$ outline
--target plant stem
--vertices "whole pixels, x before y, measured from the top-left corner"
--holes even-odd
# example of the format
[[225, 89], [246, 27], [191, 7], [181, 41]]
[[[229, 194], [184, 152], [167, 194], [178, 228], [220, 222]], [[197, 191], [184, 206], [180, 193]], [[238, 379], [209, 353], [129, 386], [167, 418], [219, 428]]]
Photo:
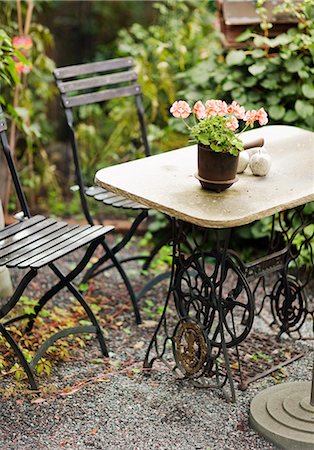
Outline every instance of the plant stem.
[[185, 120], [185, 119], [182, 118], [183, 121], [186, 127], [190, 130], [191, 128]]

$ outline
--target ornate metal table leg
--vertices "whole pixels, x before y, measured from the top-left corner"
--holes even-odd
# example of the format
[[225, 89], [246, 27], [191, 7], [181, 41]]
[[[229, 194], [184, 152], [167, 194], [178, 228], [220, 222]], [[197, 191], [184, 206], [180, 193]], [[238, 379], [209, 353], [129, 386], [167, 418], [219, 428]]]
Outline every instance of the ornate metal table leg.
[[[164, 310], [158, 326], [148, 349], [145, 361], [145, 367], [151, 367], [155, 360], [161, 360], [174, 370], [178, 370], [186, 377], [196, 379], [199, 386], [214, 387], [213, 383], [208, 381], [213, 377], [217, 378], [215, 387], [223, 389], [228, 381], [231, 391], [230, 399], [235, 400], [235, 393], [227, 351], [229, 347], [236, 346], [248, 335], [253, 323], [254, 311], [253, 298], [243, 272], [228, 253], [229, 232], [225, 232], [223, 248], [218, 245], [216, 251], [207, 251], [209, 232], [194, 226], [189, 226], [173, 219], [173, 260], [172, 275]], [[178, 320], [167, 316], [167, 310], [173, 298]], [[173, 364], [169, 364], [169, 356], [167, 352], [169, 345], [173, 356]]]
[[[314, 270], [314, 215], [310, 216], [305, 216], [303, 212], [307, 205], [282, 213], [278, 215], [278, 224], [281, 230], [287, 250], [287, 255], [284, 268], [280, 273], [280, 277], [274, 286], [270, 296], [272, 313], [275, 321], [280, 327], [279, 335], [285, 333], [289, 334], [297, 332], [299, 338], [302, 337], [300, 329], [309, 315], [314, 319], [314, 313], [313, 294], [310, 293], [310, 283], [313, 288]], [[309, 299], [312, 294], [312, 301]]]
[[310, 204], [276, 214], [272, 218], [272, 225], [271, 236], [267, 255], [241, 267], [245, 273], [247, 281], [252, 284], [252, 292], [256, 302], [256, 315], [260, 314], [266, 305], [270, 305], [273, 318], [272, 325], [277, 325], [279, 329], [278, 337], [285, 332], [290, 335], [297, 333], [297, 337], [301, 338], [301, 328], [308, 316], [312, 317], [314, 325], [314, 303], [313, 299], [314, 277], [314, 213], [305, 215], [304, 210], [312, 207]]

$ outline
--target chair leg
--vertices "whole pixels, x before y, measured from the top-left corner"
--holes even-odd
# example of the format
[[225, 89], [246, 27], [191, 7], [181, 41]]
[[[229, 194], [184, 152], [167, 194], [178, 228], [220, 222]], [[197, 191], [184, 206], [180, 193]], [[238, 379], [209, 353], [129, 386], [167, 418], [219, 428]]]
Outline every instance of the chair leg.
[[103, 333], [101, 328], [94, 314], [82, 295], [74, 286], [69, 280], [67, 276], [63, 275], [63, 273], [58, 269], [54, 263], [49, 264], [49, 266], [54, 273], [59, 277], [62, 282], [76, 298], [84, 309], [96, 330], [96, 335], [98, 339], [103, 355], [107, 357], [109, 356]]
[[102, 241], [102, 244], [105, 250], [110, 256], [110, 258], [119, 272], [122, 278], [129, 293], [131, 300], [134, 312], [136, 323], [139, 324], [142, 322], [137, 302], [137, 299], [132, 286], [127, 275], [122, 266], [118, 260], [105, 242], [106, 241]]
[[18, 358], [21, 364], [27, 375], [28, 380], [31, 387], [31, 389], [35, 390], [39, 389], [34, 378], [34, 376], [21, 350], [10, 334], [1, 323], [0, 325], [0, 332], [12, 348], [15, 354]]
[[[60, 280], [60, 281], [45, 293], [40, 299], [34, 309], [34, 314], [28, 316], [29, 320], [25, 330], [27, 333], [31, 331], [35, 320], [39, 313], [49, 300], [65, 286], [64, 282]], [[95, 250], [100, 243], [103, 238], [101, 238], [91, 243], [80, 262], [67, 276], [67, 280], [71, 281], [77, 277], [86, 266]]]
[[1, 318], [5, 317], [8, 313], [18, 302], [24, 291], [30, 282], [37, 274], [37, 270], [33, 269], [32, 269], [26, 273], [19, 283], [10, 299], [0, 308], [0, 318]]
[[[91, 268], [87, 271], [83, 278], [82, 282], [85, 283], [91, 278], [96, 276], [104, 271], [109, 269], [109, 267], [106, 267], [102, 270], [97, 270], [109, 259], [113, 260], [110, 255], [111, 254], [115, 255], [130, 241], [137, 229], [141, 222], [147, 218], [148, 214], [146, 209], [139, 214], [133, 222], [130, 228], [121, 241], [112, 248], [110, 254], [106, 252], [97, 262], [93, 264]], [[113, 267], [115, 267], [115, 263], [113, 263]], [[110, 268], [112, 267], [110, 264]]]

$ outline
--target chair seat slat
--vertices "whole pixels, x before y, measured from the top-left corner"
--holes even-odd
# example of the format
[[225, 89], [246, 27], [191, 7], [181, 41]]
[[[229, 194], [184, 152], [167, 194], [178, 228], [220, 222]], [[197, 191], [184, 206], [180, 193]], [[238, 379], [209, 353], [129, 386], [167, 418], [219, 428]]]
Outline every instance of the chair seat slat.
[[102, 187], [95, 186], [91, 186], [91, 187], [86, 188], [86, 195], [93, 197], [98, 194], [106, 192]]
[[118, 195], [115, 196], [111, 198], [106, 198], [108, 199], [104, 200], [104, 203], [108, 205], [112, 205], [115, 206], [116, 202], [126, 201], [125, 197]]
[[37, 269], [44, 266], [69, 253], [85, 245], [94, 240], [105, 235], [115, 227], [111, 226], [102, 227], [94, 226], [89, 228], [89, 233], [83, 237], [81, 234], [79, 239], [73, 242], [68, 241], [66, 246], [61, 248], [59, 251], [55, 251], [51, 254], [36, 262], [30, 264], [30, 267]]
[[65, 108], [68, 108], [96, 103], [120, 97], [125, 97], [139, 94], [141, 93], [141, 89], [139, 85], [135, 84], [135, 85], [117, 88], [113, 89], [109, 89], [96, 92], [78, 95], [71, 97], [66, 97], [62, 94], [62, 100]]
[[121, 72], [110, 74], [85, 78], [81, 79], [62, 82], [58, 82], [58, 87], [61, 93], [66, 93], [74, 91], [84, 90], [89, 89], [93, 89], [104, 86], [133, 81], [137, 80], [137, 74], [133, 71], [127, 71], [125, 72]]
[[61, 227], [65, 227], [67, 224], [64, 222], [55, 223], [57, 222], [53, 219], [46, 219], [48, 220], [39, 223], [34, 226], [20, 232], [15, 235], [17, 236], [12, 236], [6, 240], [3, 246], [0, 246], [1, 249], [0, 254], [0, 258], [6, 255], [8, 255], [19, 250], [20, 249], [50, 234]]
[[[56, 223], [56, 221], [52, 219], [40, 223], [47, 224], [44, 229], [32, 227], [22, 231], [24, 233], [29, 230], [33, 230], [33, 232], [21, 236], [19, 232], [16, 241], [9, 245], [1, 249], [0, 254], [0, 258], [7, 256], [22, 249], [27, 246], [37, 241], [45, 236], [48, 236], [48, 240], [50, 234], [62, 227], [66, 227], [66, 222], [62, 222]], [[12, 240], [13, 236], [9, 239]]]
[[94, 196], [95, 199], [99, 201], [104, 201], [105, 199], [109, 199], [113, 197], [117, 197], [118, 195], [118, 194], [111, 192], [103, 190], [103, 192]]
[[134, 202], [133, 205], [129, 205], [129, 208], [137, 210], [135, 209], [138, 209], [146, 210], [151, 209], [146, 206], [141, 204], [139, 204]]
[[87, 64], [82, 64], [60, 68], [55, 69], [54, 72], [55, 77], [57, 80], [70, 78], [82, 75], [86, 75], [95, 73], [121, 69], [134, 66], [134, 60], [129, 57], [125, 58], [116, 58], [111, 60], [103, 61], [96, 62]]
[[49, 254], [51, 254], [63, 247], [66, 246], [69, 240], [76, 240], [80, 239], [80, 237], [85, 235], [91, 227], [89, 224], [73, 228], [59, 236], [54, 239], [50, 239], [48, 238], [46, 243], [39, 248], [34, 250], [29, 256], [28, 258], [22, 258], [22, 261], [17, 264], [18, 268], [23, 268], [30, 267], [30, 263], [34, 262]]
[[[112, 204], [112, 206], [116, 207], [129, 208], [145, 209], [147, 208], [138, 203], [131, 200], [126, 200], [128, 199], [123, 198], [123, 200], [118, 201]], [[103, 202], [106, 204], [106, 201]]]
[[12, 254], [7, 255], [0, 260], [0, 264], [4, 263], [9, 267], [14, 267], [21, 262], [26, 260], [33, 256], [40, 253], [45, 248], [49, 248], [52, 244], [55, 245], [55, 241], [58, 237], [61, 243], [62, 238], [64, 240], [66, 239], [65, 235], [72, 230], [79, 227], [79, 225], [68, 225], [65, 227], [55, 227], [55, 231], [47, 236], [44, 236], [40, 239], [30, 243], [24, 247], [18, 250]]
[[38, 215], [31, 217], [31, 218], [21, 222], [17, 222], [17, 223], [5, 228], [4, 229], [0, 231], [0, 245], [3, 240], [7, 238], [24, 229], [28, 228], [34, 224], [42, 221], [46, 219], [45, 217], [40, 215]]

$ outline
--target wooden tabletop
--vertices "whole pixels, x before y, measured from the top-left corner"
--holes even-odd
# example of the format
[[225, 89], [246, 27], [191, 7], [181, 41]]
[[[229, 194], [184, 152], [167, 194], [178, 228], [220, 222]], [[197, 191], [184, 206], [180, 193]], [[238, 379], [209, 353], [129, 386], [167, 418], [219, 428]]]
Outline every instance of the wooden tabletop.
[[242, 135], [243, 142], [248, 142], [260, 137], [264, 137], [265, 147], [273, 159], [270, 171], [266, 177], [253, 176], [248, 167], [243, 174], [238, 175], [239, 181], [223, 192], [217, 193], [204, 190], [194, 175], [197, 171], [197, 146], [195, 145], [102, 169], [96, 173], [95, 181], [100, 186], [176, 218], [208, 228], [225, 228], [243, 225], [284, 210], [298, 206], [314, 200], [314, 133], [293, 126], [276, 125], [250, 130]]

